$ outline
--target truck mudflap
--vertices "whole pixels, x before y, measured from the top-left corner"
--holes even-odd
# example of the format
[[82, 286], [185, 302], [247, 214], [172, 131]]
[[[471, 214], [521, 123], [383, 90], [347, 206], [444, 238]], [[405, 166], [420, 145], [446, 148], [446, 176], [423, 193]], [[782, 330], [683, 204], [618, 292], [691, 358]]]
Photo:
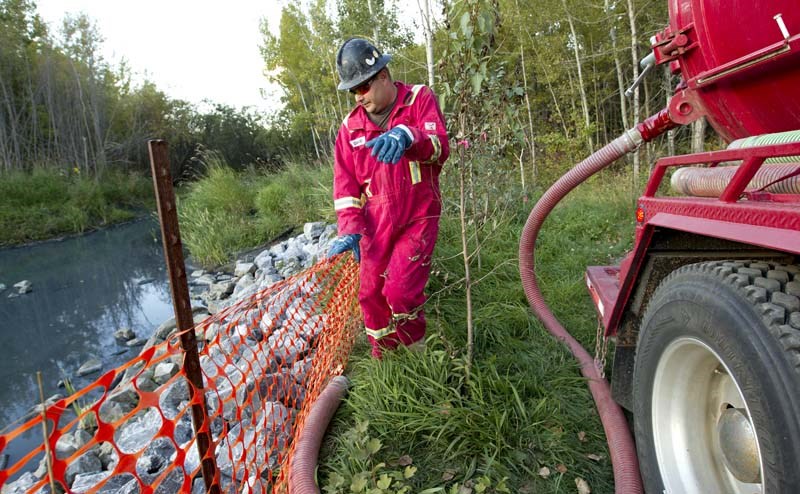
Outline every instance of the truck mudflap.
[[612, 310], [615, 307], [620, 290], [620, 283], [619, 278], [620, 268], [617, 266], [589, 266], [586, 271], [585, 278], [588, 290], [604, 327], [608, 327], [609, 322]]

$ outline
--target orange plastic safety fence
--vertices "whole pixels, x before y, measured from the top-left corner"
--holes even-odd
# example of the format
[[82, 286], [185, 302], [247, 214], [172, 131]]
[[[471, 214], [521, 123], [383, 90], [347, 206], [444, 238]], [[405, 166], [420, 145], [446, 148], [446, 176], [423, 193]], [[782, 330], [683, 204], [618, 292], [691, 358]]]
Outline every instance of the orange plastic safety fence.
[[0, 435], [0, 454], [15, 441], [37, 433], [41, 443], [0, 472], [0, 484], [5, 492], [49, 493], [51, 477], [57, 492], [169, 494], [206, 491], [191, 418], [191, 405], [205, 403], [207, 416], [202, 428], [211, 432], [212, 443], [206, 458], [216, 461], [214, 484], [223, 493], [271, 493], [285, 490], [286, 467], [293, 450], [293, 438], [303, 425], [311, 406], [332, 376], [341, 375], [359, 326], [356, 299], [359, 266], [348, 255], [322, 261], [308, 270], [265, 289], [195, 325], [205, 389], [194, 389], [182, 370], [183, 353], [176, 333], [163, 343], [146, 349], [136, 358], [102, 376], [91, 385], [45, 408], [52, 476], [48, 473], [41, 415], [31, 419], [9, 433]]

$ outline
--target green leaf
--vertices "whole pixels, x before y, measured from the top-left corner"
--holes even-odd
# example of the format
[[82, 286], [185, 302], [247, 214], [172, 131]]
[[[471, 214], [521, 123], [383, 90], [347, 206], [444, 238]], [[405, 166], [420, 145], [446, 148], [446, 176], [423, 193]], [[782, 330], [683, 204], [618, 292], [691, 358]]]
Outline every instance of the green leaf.
[[335, 489], [343, 486], [345, 482], [344, 477], [336, 472], [332, 472], [329, 476], [328, 481], [328, 487], [331, 487]]
[[392, 479], [386, 474], [382, 474], [378, 481], [377, 482], [377, 487], [383, 490], [388, 489], [392, 483]]
[[494, 31], [493, 26], [494, 22], [494, 18], [491, 12], [483, 11], [479, 17], [479, 26], [482, 25], [481, 32], [484, 34], [490, 34]]
[[477, 72], [471, 77], [472, 89], [474, 94], [479, 95], [484, 76], [478, 72]]
[[369, 451], [365, 448], [358, 448], [354, 453], [354, 457], [363, 462], [369, 459], [370, 455]]
[[384, 468], [385, 468], [386, 464], [383, 462], [376, 464], [371, 470], [371, 474], [374, 476], [378, 471]]
[[507, 477], [505, 477], [495, 486], [495, 490], [498, 492], [507, 493], [511, 493], [510, 489], [506, 486], [506, 483]]
[[460, 25], [462, 33], [466, 36], [469, 32], [471, 35], [470, 16], [470, 12], [464, 12], [460, 19]]
[[382, 445], [382, 444], [380, 440], [376, 438], [372, 438], [367, 442], [366, 447], [367, 450], [370, 455], [373, 455], [379, 451]]
[[413, 466], [407, 466], [404, 471], [404, 477], [405, 479], [409, 479], [414, 476], [417, 470], [417, 467]]
[[350, 488], [351, 492], [356, 493], [364, 492], [367, 485], [367, 481], [366, 477], [362, 474], [353, 479]]

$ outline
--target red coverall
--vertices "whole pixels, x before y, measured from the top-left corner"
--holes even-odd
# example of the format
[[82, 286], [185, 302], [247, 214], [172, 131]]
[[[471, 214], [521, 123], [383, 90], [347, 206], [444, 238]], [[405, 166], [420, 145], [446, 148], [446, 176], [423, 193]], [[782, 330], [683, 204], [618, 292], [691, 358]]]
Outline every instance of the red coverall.
[[[423, 340], [425, 333], [425, 320], [422, 308], [426, 299], [424, 291], [431, 270], [431, 257], [438, 234], [441, 203], [438, 178], [442, 166], [449, 154], [448, 138], [442, 114], [433, 92], [425, 86], [412, 86], [395, 81], [398, 92], [386, 129], [381, 129], [369, 119], [364, 108], [359, 105], [345, 119], [337, 136], [335, 151], [333, 197], [338, 219], [338, 235], [361, 234], [360, 301], [367, 335], [376, 357], [380, 357], [382, 348], [394, 348], [401, 343], [407, 345]], [[364, 143], [402, 123], [413, 133], [413, 142], [396, 164], [379, 163]]]

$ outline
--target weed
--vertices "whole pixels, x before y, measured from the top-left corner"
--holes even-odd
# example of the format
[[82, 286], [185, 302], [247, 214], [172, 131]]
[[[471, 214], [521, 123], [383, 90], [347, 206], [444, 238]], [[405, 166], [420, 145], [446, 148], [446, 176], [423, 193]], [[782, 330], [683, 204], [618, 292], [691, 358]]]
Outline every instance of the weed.
[[324, 219], [331, 220], [333, 215], [331, 196], [321, 193], [320, 184], [332, 181], [330, 170], [312, 165], [291, 164], [277, 173], [263, 174], [257, 171], [236, 172], [229, 168], [219, 156], [209, 152], [206, 177], [191, 185], [182, 193], [178, 210], [183, 240], [196, 262], [206, 266], [217, 266], [231, 260], [231, 256], [242, 250], [260, 245], [272, 239], [289, 228], [301, 227], [304, 223]]

